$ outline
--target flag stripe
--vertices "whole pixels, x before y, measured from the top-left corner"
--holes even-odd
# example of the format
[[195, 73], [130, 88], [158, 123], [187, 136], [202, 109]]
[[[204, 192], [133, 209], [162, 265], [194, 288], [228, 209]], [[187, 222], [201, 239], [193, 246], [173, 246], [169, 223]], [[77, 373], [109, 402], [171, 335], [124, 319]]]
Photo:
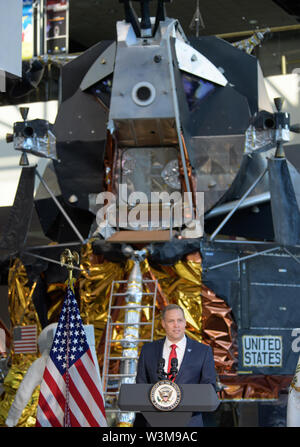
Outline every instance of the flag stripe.
[[28, 350], [30, 349], [26, 350], [22, 349], [23, 350], [16, 350], [14, 351], [16, 355], [17, 354], [36, 354], [37, 351], [35, 350], [37, 349], [33, 350]]
[[36, 343], [28, 342], [30, 343], [25, 342], [27, 343], [15, 343], [14, 346], [16, 348], [31, 348], [36, 347]]
[[49, 373], [55, 381], [55, 382], [59, 388], [60, 391], [63, 395], [65, 399], [65, 381], [63, 377], [63, 376], [60, 375], [59, 371], [56, 366], [54, 362], [52, 360], [50, 356], [47, 362], [47, 368], [49, 372]]
[[[76, 398], [75, 400], [71, 394], [70, 395], [70, 400], [69, 398], [70, 405], [70, 409], [71, 409], [73, 414], [74, 422], [72, 422], [72, 427], [74, 423], [75, 425], [76, 426], [85, 427], [89, 427], [91, 426], [87, 419], [86, 420], [86, 415], [82, 412], [76, 400]], [[99, 424], [98, 424], [92, 426], [99, 426]]]
[[45, 381], [44, 381], [41, 387], [40, 393], [43, 397], [46, 402], [47, 402], [48, 406], [52, 409], [53, 413], [61, 425], [63, 425], [65, 407], [62, 408], [56, 398], [58, 396], [54, 396], [51, 389], [49, 387]]
[[21, 337], [20, 338], [16, 338], [15, 340], [16, 342], [24, 339], [33, 339], [33, 338], [37, 333], [36, 331], [32, 332], [34, 331], [24, 332], [22, 329], [21, 333]]
[[[99, 426], [99, 424], [92, 414], [91, 410], [83, 398], [81, 393], [86, 396], [84, 393], [83, 384], [81, 380], [78, 381], [78, 377], [76, 373], [77, 367], [70, 372], [70, 378], [69, 376], [70, 384], [70, 393], [72, 397], [76, 403], [79, 409], [84, 416], [87, 422], [88, 426]], [[73, 375], [75, 380], [76, 386], [73, 380]], [[89, 406], [91, 403], [89, 400]]]
[[[103, 402], [100, 394], [96, 388], [96, 393], [89, 389], [86, 382], [91, 382], [88, 374], [84, 366], [81, 361], [79, 360], [76, 364], [76, 368], [72, 367], [70, 373], [74, 381], [77, 385], [78, 390], [80, 394], [85, 396], [87, 401], [89, 402], [89, 409], [94, 418], [98, 421], [102, 421], [101, 427], [105, 423], [105, 419], [102, 414], [99, 404]], [[81, 362], [81, 364], [78, 365], [79, 362]]]
[[[44, 410], [42, 410], [44, 415], [49, 422], [52, 427], [58, 427], [62, 426], [62, 425], [50, 407], [48, 403], [44, 398], [42, 393], [40, 393], [39, 398], [39, 406]], [[39, 420], [41, 420], [40, 418], [39, 416]]]
[[94, 397], [95, 401], [96, 400], [101, 412], [105, 414], [104, 404], [103, 397], [99, 389], [102, 389], [101, 382], [98, 389], [95, 384], [98, 384], [100, 380], [96, 371], [93, 359], [90, 354], [90, 349], [87, 352], [88, 355], [84, 355], [80, 360], [82, 364], [85, 369], [86, 384], [91, 393]]
[[[61, 391], [58, 385], [51, 375], [48, 369], [46, 368], [44, 376], [45, 383], [47, 384], [49, 391], [49, 400], [50, 398], [54, 399], [54, 395], [56, 400], [63, 412], [64, 412], [65, 406], [65, 397], [63, 393]], [[48, 398], [47, 401], [49, 402]]]
[[70, 418], [71, 426], [74, 427], [78, 427], [82, 426], [77, 419], [71, 409], [70, 410]]
[[[44, 379], [42, 383], [40, 392], [43, 397], [47, 403], [52, 409], [60, 423], [63, 427], [65, 405], [64, 388], [65, 384], [63, 379], [60, 375], [56, 376], [58, 371], [55, 365], [49, 357], [44, 373]], [[57, 376], [57, 380], [53, 379]]]
[[39, 415], [39, 419], [36, 420], [36, 426], [39, 427], [51, 427], [51, 425], [49, 421], [45, 415], [44, 414], [41, 408], [38, 405], [37, 411]]
[[29, 348], [33, 348], [35, 347], [36, 349], [36, 344], [34, 343], [19, 343], [21, 344], [16, 344], [14, 345], [15, 349], [24, 348], [24, 349]]

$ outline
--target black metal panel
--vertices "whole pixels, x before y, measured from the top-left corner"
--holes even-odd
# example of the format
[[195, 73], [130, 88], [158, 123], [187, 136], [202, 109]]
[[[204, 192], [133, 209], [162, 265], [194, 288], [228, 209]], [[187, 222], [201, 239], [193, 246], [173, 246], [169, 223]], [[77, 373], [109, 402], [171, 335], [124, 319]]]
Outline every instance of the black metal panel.
[[194, 37], [190, 37], [190, 44], [206, 57], [217, 67], [221, 67], [224, 71], [224, 75], [232, 85], [234, 85], [235, 90], [248, 99], [251, 115], [258, 111], [257, 64], [256, 58], [234, 47], [229, 43], [214, 36], [202, 36], [198, 38]]
[[[266, 202], [258, 205], [254, 208], [254, 207], [237, 210], [225, 225], [220, 232], [222, 235], [243, 237], [255, 240], [259, 240], [274, 241], [274, 234], [272, 216], [270, 202]], [[209, 234], [213, 233], [226, 216], [227, 215], [217, 216], [217, 217], [205, 220], [205, 232]]]
[[251, 327], [271, 327], [294, 328], [299, 326], [299, 321], [300, 313], [296, 310], [300, 308], [300, 285], [293, 284], [259, 283], [250, 283], [249, 305], [250, 323]]
[[0, 243], [0, 256], [5, 257], [21, 250], [25, 244], [32, 217], [33, 205], [33, 197], [36, 166], [23, 168], [22, 170], [13, 206], [11, 208], [7, 223], [3, 230], [3, 234]]
[[247, 266], [249, 277], [249, 315], [250, 327], [267, 327], [294, 328], [299, 326], [300, 316], [300, 284], [300, 264], [286, 254], [263, 255], [248, 261]]
[[[275, 245], [258, 243], [229, 242], [211, 242], [207, 241], [202, 245], [203, 263], [203, 282], [228, 304], [232, 308], [233, 317], [238, 326], [238, 340], [239, 370], [244, 373], [263, 374], [294, 374], [295, 366], [297, 362], [300, 350], [300, 329], [294, 329], [299, 328], [300, 316], [300, 248], [294, 247], [290, 249], [291, 256]], [[253, 334], [253, 343], [264, 343], [263, 338], [274, 337], [270, 343], [270, 354], [265, 354], [263, 349], [254, 350], [245, 356], [243, 350], [243, 335]], [[275, 362], [279, 355], [274, 346], [280, 341], [280, 348], [281, 356], [280, 365]], [[270, 364], [263, 364], [263, 357], [269, 356]], [[274, 248], [274, 252], [260, 254], [258, 253]], [[251, 357], [257, 362], [256, 366], [252, 361], [247, 363]]]
[[300, 144], [290, 145], [291, 144], [284, 146], [285, 156], [286, 154], [286, 159], [300, 172]]
[[89, 199], [88, 194], [93, 193], [100, 193], [104, 189], [103, 180], [104, 176], [103, 167], [104, 148], [105, 142], [103, 141], [93, 142], [75, 141], [71, 143], [65, 142], [57, 142], [57, 151], [62, 163], [55, 163], [55, 168], [62, 193], [65, 201], [68, 202], [70, 196], [75, 195], [78, 199], [75, 205], [79, 208], [89, 210]]
[[[45, 235], [50, 239], [60, 243], [77, 241], [78, 237], [70, 225], [54, 202], [52, 198], [47, 199], [43, 199], [35, 201], [35, 206], [40, 219], [40, 222]], [[90, 228], [95, 218], [93, 214], [87, 210], [77, 208], [66, 203], [61, 197], [56, 197], [76, 227], [79, 231], [83, 238], [87, 238], [89, 235]]]
[[[270, 183], [271, 203], [273, 222], [276, 241], [283, 245], [296, 245], [300, 240], [300, 213], [288, 163], [285, 159], [279, 159], [273, 158], [268, 161], [269, 177]], [[300, 174], [296, 171], [298, 178]]]
[[216, 248], [213, 246], [202, 248], [203, 266], [203, 283], [212, 290], [229, 305], [232, 309], [235, 320], [239, 325], [239, 285], [240, 279], [239, 264], [235, 262], [225, 266], [210, 270], [208, 269], [230, 261], [236, 260], [239, 255], [239, 249], [231, 248]]
[[62, 69], [62, 102], [73, 96], [80, 86], [82, 80], [91, 66], [99, 56], [113, 41], [103, 41], [99, 42], [90, 48], [72, 61], [64, 65]]
[[191, 116], [191, 121], [190, 125], [192, 134], [197, 136], [204, 135], [236, 135], [243, 134], [249, 126], [251, 115], [247, 98], [239, 93], [236, 89], [228, 85], [224, 87], [217, 87], [215, 91], [204, 99], [198, 109], [194, 110]]

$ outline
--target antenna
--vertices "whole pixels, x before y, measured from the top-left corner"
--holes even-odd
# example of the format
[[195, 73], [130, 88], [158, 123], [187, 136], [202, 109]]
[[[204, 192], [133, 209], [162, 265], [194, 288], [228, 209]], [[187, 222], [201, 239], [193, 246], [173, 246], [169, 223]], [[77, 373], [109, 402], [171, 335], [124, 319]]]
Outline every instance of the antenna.
[[200, 10], [199, 4], [199, 0], [196, 0], [196, 10], [193, 17], [191, 22], [189, 26], [190, 29], [196, 29], [196, 37], [199, 37], [199, 32], [200, 28], [204, 30], [205, 26]]
[[119, 2], [124, 4], [125, 16], [125, 21], [131, 24], [137, 37], [147, 38], [151, 37], [155, 35], [159, 25], [159, 21], [164, 21], [166, 16], [165, 5], [166, 2], [170, 3], [173, 0], [158, 0], [157, 5], [156, 18], [154, 28], [152, 34], [152, 28], [151, 24], [150, 15], [149, 4], [151, 0], [132, 0], [140, 3], [141, 13], [141, 22], [138, 18], [130, 0], [119, 0]]
[[[29, 161], [27, 155], [25, 151], [22, 151], [22, 154], [19, 162], [19, 166], [29, 166]], [[29, 107], [20, 107], [19, 110], [20, 113], [24, 122], [25, 123], [27, 119], [29, 110]]]

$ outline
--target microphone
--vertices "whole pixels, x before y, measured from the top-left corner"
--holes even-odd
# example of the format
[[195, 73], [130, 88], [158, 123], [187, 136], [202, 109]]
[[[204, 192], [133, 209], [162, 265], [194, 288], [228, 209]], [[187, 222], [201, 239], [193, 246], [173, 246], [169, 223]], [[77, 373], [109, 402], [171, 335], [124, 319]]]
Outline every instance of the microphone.
[[165, 360], [166, 359], [162, 358], [159, 360], [157, 372], [159, 380], [163, 380], [165, 377], [164, 367], [165, 365]]
[[178, 359], [176, 358], [172, 358], [171, 363], [170, 373], [171, 375], [171, 380], [175, 378], [175, 377], [178, 372]]

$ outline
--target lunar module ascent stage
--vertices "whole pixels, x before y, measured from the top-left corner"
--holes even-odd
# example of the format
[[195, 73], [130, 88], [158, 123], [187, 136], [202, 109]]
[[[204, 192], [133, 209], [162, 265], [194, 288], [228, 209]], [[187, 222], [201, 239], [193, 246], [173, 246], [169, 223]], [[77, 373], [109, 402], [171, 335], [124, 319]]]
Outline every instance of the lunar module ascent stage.
[[[274, 398], [289, 382], [298, 358], [297, 350], [291, 349], [299, 326], [300, 177], [296, 146], [287, 145], [290, 132], [299, 132], [300, 125], [290, 123], [290, 114], [282, 111], [282, 98], [270, 103], [258, 60], [250, 54], [254, 46], [263, 40], [263, 32], [250, 39], [232, 44], [213, 36], [187, 37], [178, 20], [167, 17], [163, 0], [157, 2], [156, 16], [152, 18], [148, 9], [153, 2], [140, 0], [140, 19], [129, 1], [122, 0], [126, 18], [116, 23], [117, 40], [100, 42], [62, 67], [62, 98], [54, 126], [37, 120], [28, 121], [25, 112], [22, 122], [16, 123], [10, 140], [21, 153], [23, 166], [28, 151], [51, 159], [42, 177], [34, 167], [24, 166], [6, 230], [1, 241], [2, 259], [20, 259], [28, 278], [27, 288], [34, 286], [32, 304], [42, 327], [57, 318], [65, 275], [57, 264], [64, 246], [82, 248], [77, 288], [83, 319], [94, 325], [100, 362], [103, 366], [105, 393], [114, 393], [123, 380], [134, 380], [139, 343], [160, 335], [154, 316], [167, 302], [177, 302], [185, 308], [189, 335], [212, 346], [220, 382], [220, 398]], [[28, 239], [32, 217], [38, 222], [46, 239], [59, 245], [29, 246]], [[138, 320], [132, 322], [127, 311], [132, 303], [139, 307]], [[34, 179], [37, 174], [41, 182], [39, 193], [33, 198]], [[135, 326], [135, 334], [126, 331], [127, 323]], [[131, 280], [137, 289], [128, 289]], [[46, 188], [48, 196], [41, 194], [42, 188]]]

